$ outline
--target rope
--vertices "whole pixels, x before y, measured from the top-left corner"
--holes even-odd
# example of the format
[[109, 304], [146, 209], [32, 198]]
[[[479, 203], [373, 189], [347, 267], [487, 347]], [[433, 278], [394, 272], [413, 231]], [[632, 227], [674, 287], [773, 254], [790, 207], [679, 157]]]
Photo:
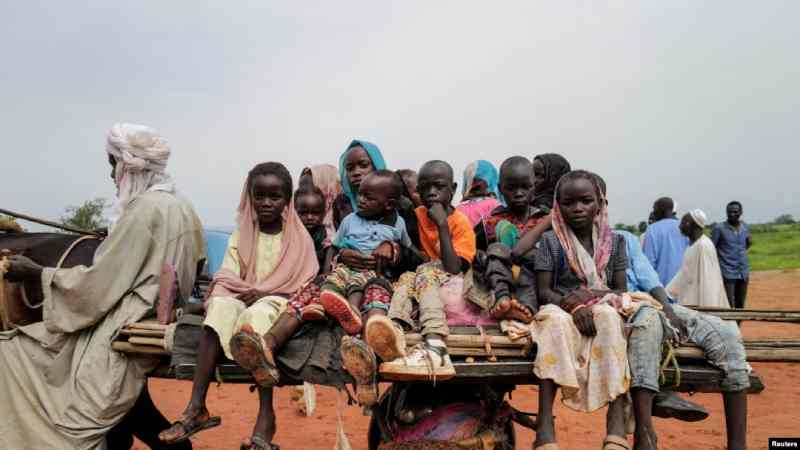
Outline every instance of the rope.
[[[7, 283], [5, 279], [6, 274], [10, 265], [7, 255], [4, 254], [0, 260], [0, 321], [4, 330], [8, 330], [19, 326], [11, 321], [8, 314], [8, 307], [10, 299], [9, 294], [6, 289]], [[55, 269], [60, 269], [66, 259], [71, 253], [81, 242], [91, 239], [100, 239], [95, 235], [85, 235], [73, 241], [67, 249], [62, 254], [56, 265]], [[42, 307], [43, 301], [37, 304], [33, 304], [28, 298], [24, 282], [19, 282], [21, 298], [25, 306], [31, 309], [36, 309]]]
[[[94, 235], [85, 235], [73, 241], [71, 245], [63, 252], [56, 265], [54, 269], [60, 269], [66, 259], [71, 253], [81, 242], [92, 239], [98, 239], [98, 237]], [[21, 282], [21, 295], [23, 303], [30, 309], [36, 309], [42, 306], [44, 300], [36, 305], [32, 304], [29, 300], [26, 291], [25, 284]]]
[[676, 371], [674, 386], [676, 387], [680, 386], [681, 380], [681, 370], [677, 360], [675, 348], [669, 341], [665, 341], [664, 345], [666, 348], [667, 354], [662, 363], [660, 367], [660, 375], [659, 373], [660, 384], [664, 384], [666, 381], [666, 376], [665, 371], [671, 362], [672, 363]]

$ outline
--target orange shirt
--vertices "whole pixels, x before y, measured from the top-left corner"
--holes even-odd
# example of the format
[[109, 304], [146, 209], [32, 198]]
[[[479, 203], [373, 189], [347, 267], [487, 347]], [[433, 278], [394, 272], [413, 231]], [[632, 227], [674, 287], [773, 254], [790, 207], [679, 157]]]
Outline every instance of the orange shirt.
[[[476, 239], [472, 225], [467, 216], [455, 209], [448, 217], [447, 221], [451, 239], [455, 253], [469, 263], [472, 263], [476, 253]], [[438, 229], [435, 223], [430, 220], [427, 214], [427, 210], [423, 205], [415, 209], [415, 213], [418, 221], [419, 235], [421, 245], [424, 252], [434, 260], [441, 260], [439, 236]]]

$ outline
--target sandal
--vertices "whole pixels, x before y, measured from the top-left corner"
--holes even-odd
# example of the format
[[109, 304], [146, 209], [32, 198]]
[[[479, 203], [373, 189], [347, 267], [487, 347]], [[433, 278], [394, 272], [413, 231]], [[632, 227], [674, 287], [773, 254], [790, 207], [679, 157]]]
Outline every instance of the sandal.
[[377, 370], [377, 360], [375, 354], [371, 348], [361, 340], [350, 336], [343, 336], [340, 346], [340, 352], [342, 359], [342, 365], [353, 378], [356, 389], [356, 397], [360, 405], [365, 406], [371, 406], [377, 403], [378, 399]]
[[230, 351], [235, 361], [243, 368], [250, 372], [259, 387], [268, 388], [277, 385], [280, 379], [280, 374], [275, 364], [268, 359], [263, 343], [262, 339], [249, 325], [244, 325], [239, 332], [231, 338], [230, 345]]
[[355, 335], [361, 331], [363, 325], [361, 315], [358, 311], [355, 310], [346, 297], [337, 292], [330, 290], [323, 290], [320, 296], [320, 301], [326, 312], [335, 318], [341, 325], [344, 330], [350, 335]]
[[184, 416], [172, 424], [168, 429], [161, 432], [158, 436], [159, 440], [167, 444], [174, 444], [182, 442], [186, 440], [191, 436], [201, 431], [221, 425], [221, 417], [217, 416], [209, 417], [207, 410], [193, 418]]
[[254, 435], [250, 438], [248, 438], [243, 441], [240, 446], [240, 450], [280, 450], [280, 447], [276, 444], [267, 442], [262, 436], [258, 435]]
[[300, 309], [300, 320], [304, 322], [311, 321], [320, 321], [325, 319], [325, 311], [321, 304], [310, 304]]
[[612, 435], [608, 435], [604, 440], [602, 450], [630, 450], [629, 444], [626, 438], [621, 436]]

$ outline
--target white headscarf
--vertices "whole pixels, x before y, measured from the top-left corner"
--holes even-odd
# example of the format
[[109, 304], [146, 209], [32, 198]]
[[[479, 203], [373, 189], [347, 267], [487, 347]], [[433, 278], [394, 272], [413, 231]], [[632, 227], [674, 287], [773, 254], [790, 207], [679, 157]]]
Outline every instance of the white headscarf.
[[690, 216], [696, 224], [702, 228], [705, 228], [707, 221], [707, 216], [702, 210], [698, 209], [694, 209], [689, 212]]
[[113, 126], [109, 132], [107, 140], [106, 151], [116, 159], [116, 166], [114, 175], [117, 188], [117, 193], [119, 213], [123, 212], [131, 200], [137, 195], [148, 190], [158, 190], [170, 192], [175, 192], [174, 183], [169, 175], [164, 171], [171, 151], [166, 141], [153, 129], [147, 126], [124, 123], [118, 123]]
[[146, 191], [152, 191], [156, 190], [175, 193], [175, 186], [171, 177], [164, 171], [171, 151], [166, 141], [159, 135], [157, 131], [147, 126], [125, 123], [117, 123], [109, 131], [106, 148], [107, 153], [114, 157], [116, 164], [114, 174], [115, 183], [117, 187], [117, 200], [114, 205], [109, 223], [109, 231], [111, 231], [119, 218], [125, 211], [130, 202], [138, 195]]

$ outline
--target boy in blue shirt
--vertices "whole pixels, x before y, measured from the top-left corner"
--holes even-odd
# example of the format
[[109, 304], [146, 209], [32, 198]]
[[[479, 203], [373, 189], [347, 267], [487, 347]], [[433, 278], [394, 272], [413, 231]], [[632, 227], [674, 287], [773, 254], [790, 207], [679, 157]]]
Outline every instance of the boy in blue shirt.
[[360, 309], [380, 308], [388, 311], [391, 298], [391, 284], [381, 277], [384, 268], [395, 265], [400, 260], [400, 247], [411, 248], [412, 244], [403, 219], [397, 212], [396, 208], [402, 194], [401, 181], [395, 173], [387, 170], [379, 170], [371, 173], [361, 182], [358, 194], [357, 211], [348, 215], [339, 226], [333, 245], [337, 250], [350, 249], [365, 255], [371, 255], [375, 260], [376, 268], [350, 267], [341, 261], [335, 264], [321, 287], [320, 302], [327, 313], [337, 319], [348, 334], [355, 335], [363, 329]]

